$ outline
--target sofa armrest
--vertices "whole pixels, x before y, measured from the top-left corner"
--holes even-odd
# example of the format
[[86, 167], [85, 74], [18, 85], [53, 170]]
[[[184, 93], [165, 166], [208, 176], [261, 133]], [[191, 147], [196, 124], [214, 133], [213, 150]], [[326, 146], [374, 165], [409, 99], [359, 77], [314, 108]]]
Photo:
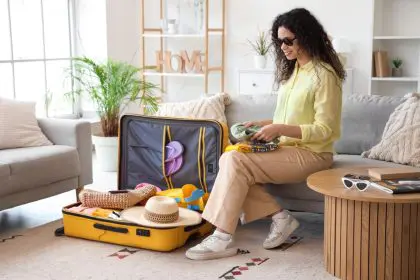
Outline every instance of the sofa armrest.
[[38, 118], [38, 124], [43, 132], [54, 145], [64, 145], [76, 147], [79, 155], [81, 172], [79, 178], [79, 187], [81, 187], [93, 183], [92, 151], [92, 146], [91, 125], [89, 122], [81, 120], [45, 118]]

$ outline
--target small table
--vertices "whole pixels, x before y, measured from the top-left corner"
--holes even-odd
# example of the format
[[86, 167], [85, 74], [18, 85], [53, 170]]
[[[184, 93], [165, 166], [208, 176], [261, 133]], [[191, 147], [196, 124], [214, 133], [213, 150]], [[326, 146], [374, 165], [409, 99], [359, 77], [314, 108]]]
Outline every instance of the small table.
[[327, 271], [338, 278], [347, 279], [420, 279], [420, 193], [412, 194], [400, 194], [394, 195], [386, 193], [373, 187], [369, 187], [365, 192], [361, 192], [354, 188], [349, 190], [344, 187], [341, 180], [343, 175], [350, 173], [367, 175], [368, 167], [358, 168], [332, 169], [318, 172], [308, 177], [307, 182], [311, 189], [325, 195], [324, 230], [324, 263]]

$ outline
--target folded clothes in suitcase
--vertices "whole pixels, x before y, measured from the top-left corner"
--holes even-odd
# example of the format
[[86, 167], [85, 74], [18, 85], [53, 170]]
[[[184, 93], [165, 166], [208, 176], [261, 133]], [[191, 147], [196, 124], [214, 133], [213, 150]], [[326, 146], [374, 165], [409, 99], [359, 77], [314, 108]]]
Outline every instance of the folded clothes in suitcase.
[[[228, 129], [226, 125], [214, 120], [204, 120], [167, 117], [156, 117], [140, 115], [125, 115], [120, 119], [119, 146], [118, 187], [119, 192], [129, 192], [138, 186], [152, 184], [160, 189], [155, 196], [163, 196], [174, 197], [180, 208], [178, 221], [185, 211], [201, 212], [212, 189], [218, 170], [219, 159], [228, 144]], [[148, 205], [136, 206], [120, 211], [111, 209], [109, 213], [94, 215], [73, 211], [82, 204], [76, 203], [63, 208], [63, 229], [57, 230], [56, 234], [93, 240], [159, 251], [170, 251], [182, 246], [193, 235], [203, 236], [212, 230], [213, 226], [201, 218], [198, 224], [171, 226], [157, 226], [143, 225], [133, 221], [141, 220], [134, 216], [146, 212]], [[130, 211], [129, 215], [131, 220], [124, 219], [125, 211]], [[189, 197], [179, 197], [187, 193]], [[121, 213], [123, 218], [118, 217]]]

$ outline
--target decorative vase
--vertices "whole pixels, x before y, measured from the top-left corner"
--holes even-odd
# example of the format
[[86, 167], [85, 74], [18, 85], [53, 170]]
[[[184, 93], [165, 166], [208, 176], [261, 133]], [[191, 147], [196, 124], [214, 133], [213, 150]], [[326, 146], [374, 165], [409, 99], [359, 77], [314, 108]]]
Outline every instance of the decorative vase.
[[402, 68], [392, 68], [392, 76], [395, 77], [402, 77]]
[[172, 19], [168, 20], [168, 25], [167, 25], [168, 27], [167, 32], [170, 34], [176, 34], [177, 32], [177, 26], [176, 21], [175, 19]]
[[105, 137], [93, 135], [92, 137], [92, 141], [95, 147], [96, 154], [99, 165], [101, 171], [108, 172], [116, 172], [118, 167], [118, 137]]
[[265, 56], [261, 55], [256, 55], [255, 54], [254, 59], [255, 68], [260, 69], [265, 69], [267, 61]]
[[204, 4], [206, 0], [194, 0], [194, 10], [195, 24], [195, 28], [197, 33], [203, 33], [204, 31]]

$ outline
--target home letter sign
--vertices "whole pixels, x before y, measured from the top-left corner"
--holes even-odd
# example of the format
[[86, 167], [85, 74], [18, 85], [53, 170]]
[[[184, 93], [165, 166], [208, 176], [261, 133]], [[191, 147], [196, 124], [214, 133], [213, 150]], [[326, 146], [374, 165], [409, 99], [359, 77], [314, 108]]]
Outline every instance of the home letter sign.
[[193, 71], [193, 69], [195, 73], [203, 73], [203, 71], [202, 69], [203, 65], [201, 59], [201, 52], [196, 50], [194, 51], [193, 52], [191, 60], [190, 59], [187, 53], [187, 51], [183, 50], [185, 51], [181, 51], [181, 56], [183, 60], [184, 64], [184, 73], [187, 72]]
[[[203, 73], [203, 63], [201, 59], [202, 53], [198, 50], [194, 50], [190, 59], [187, 52], [188, 51], [184, 50], [180, 52], [180, 55], [173, 54], [169, 51], [165, 51], [165, 57], [163, 57], [162, 51], [156, 51], [156, 63], [158, 71], [164, 70], [166, 72], [171, 73], [175, 72], [180, 73], [188, 73], [192, 72], [197, 73]], [[173, 63], [175, 59], [177, 65], [175, 69]]]

